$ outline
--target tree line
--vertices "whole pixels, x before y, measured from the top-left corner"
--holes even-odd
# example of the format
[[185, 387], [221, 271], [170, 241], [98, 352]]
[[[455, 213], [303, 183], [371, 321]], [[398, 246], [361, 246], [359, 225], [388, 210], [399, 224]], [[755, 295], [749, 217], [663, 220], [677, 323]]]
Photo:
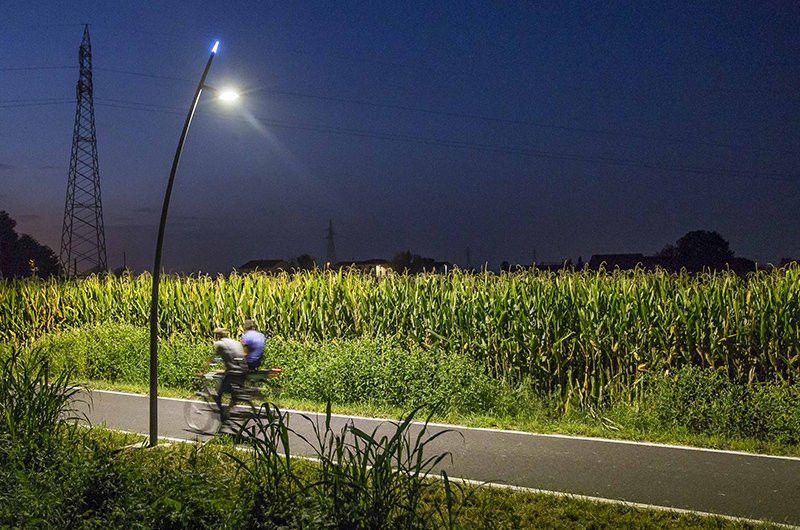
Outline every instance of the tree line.
[[0, 278], [22, 278], [31, 276], [48, 277], [61, 274], [61, 267], [58, 259], [54, 252], [48, 246], [40, 244], [36, 239], [26, 234], [19, 235], [15, 229], [16, 223], [6, 211], [0, 211]]

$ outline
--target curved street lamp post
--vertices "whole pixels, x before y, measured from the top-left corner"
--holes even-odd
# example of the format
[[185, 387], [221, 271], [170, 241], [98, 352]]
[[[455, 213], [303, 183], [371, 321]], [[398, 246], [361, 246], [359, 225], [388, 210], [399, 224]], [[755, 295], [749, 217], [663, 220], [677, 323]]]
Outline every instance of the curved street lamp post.
[[[173, 161], [163, 201], [152, 272], [152, 291], [149, 324], [150, 324], [149, 391], [149, 446], [156, 446], [158, 437], [158, 308], [158, 297], [161, 263], [163, 241], [170, 199], [177, 169], [190, 125], [202, 92], [204, 88], [211, 88], [206, 85], [205, 81], [219, 46], [219, 41], [216, 41], [213, 47], [195, 92], [194, 97], [184, 124]], [[231, 91], [220, 92], [220, 99], [229, 101], [237, 98], [236, 93]]]

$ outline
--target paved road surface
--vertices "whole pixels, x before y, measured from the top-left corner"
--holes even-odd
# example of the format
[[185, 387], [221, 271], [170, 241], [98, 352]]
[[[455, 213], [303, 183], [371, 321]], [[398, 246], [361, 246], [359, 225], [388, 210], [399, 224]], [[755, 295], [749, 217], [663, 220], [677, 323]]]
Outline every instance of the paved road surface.
[[[607, 440], [456, 427], [454, 431], [439, 438], [431, 451], [446, 450], [453, 454], [453, 461], [445, 466], [450, 475], [470, 479], [640, 503], [800, 525], [800, 458], [769, 457], [737, 453]], [[93, 390], [89, 418], [92, 423], [133, 432], [146, 433], [148, 429], [148, 404], [146, 396]], [[161, 436], [185, 439], [204, 438], [189, 431], [184, 418], [185, 400], [162, 398], [159, 402], [159, 427]], [[380, 424], [380, 420], [355, 417], [335, 416], [333, 423], [336, 430], [352, 419], [359, 428], [370, 431]], [[308, 423], [294, 417], [291, 426], [311, 436]], [[292, 450], [294, 454], [310, 453], [310, 448], [294, 440]], [[429, 427], [432, 433], [442, 430], [444, 426]], [[305, 413], [317, 420], [321, 416]]]

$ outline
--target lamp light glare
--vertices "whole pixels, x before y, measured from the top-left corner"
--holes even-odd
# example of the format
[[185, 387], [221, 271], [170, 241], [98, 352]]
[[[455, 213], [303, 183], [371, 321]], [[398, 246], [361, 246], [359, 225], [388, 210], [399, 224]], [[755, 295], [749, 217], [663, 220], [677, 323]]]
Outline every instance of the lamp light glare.
[[213, 54], [216, 54], [218, 49], [219, 43], [218, 39], [214, 44], [211, 50], [212, 55]]
[[232, 89], [224, 89], [219, 92], [218, 99], [225, 102], [231, 102], [239, 98], [239, 93]]

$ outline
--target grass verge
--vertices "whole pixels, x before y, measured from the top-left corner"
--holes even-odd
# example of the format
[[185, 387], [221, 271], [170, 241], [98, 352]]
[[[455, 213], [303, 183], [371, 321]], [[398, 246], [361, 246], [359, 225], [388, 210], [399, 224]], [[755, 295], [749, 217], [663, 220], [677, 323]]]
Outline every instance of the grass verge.
[[[154, 449], [136, 449], [129, 446], [142, 438], [94, 428], [84, 436], [78, 449], [65, 447], [53, 455], [53, 466], [38, 470], [14, 468], [1, 471], [5, 485], [0, 491], [0, 525], [30, 528], [126, 529], [237, 528], [278, 528], [265, 521], [253, 521], [250, 516], [257, 493], [256, 486], [240, 473], [228, 455], [233, 449], [229, 442], [219, 440], [204, 445], [186, 444], [163, 444]], [[780, 527], [766, 522], [762, 524], [667, 511], [644, 509], [628, 505], [596, 502], [576, 498], [488, 487], [465, 486], [455, 501], [454, 528], [522, 529], [527, 528], [574, 529], [605, 528], [670, 529], [767, 529]], [[420, 509], [435, 515], [447, 501], [443, 487], [438, 483], [424, 497]], [[447, 528], [447, 523], [432, 515], [430, 528]], [[297, 462], [303, 473], [314, 473], [312, 466]], [[319, 528], [311, 522], [305, 528]]]

